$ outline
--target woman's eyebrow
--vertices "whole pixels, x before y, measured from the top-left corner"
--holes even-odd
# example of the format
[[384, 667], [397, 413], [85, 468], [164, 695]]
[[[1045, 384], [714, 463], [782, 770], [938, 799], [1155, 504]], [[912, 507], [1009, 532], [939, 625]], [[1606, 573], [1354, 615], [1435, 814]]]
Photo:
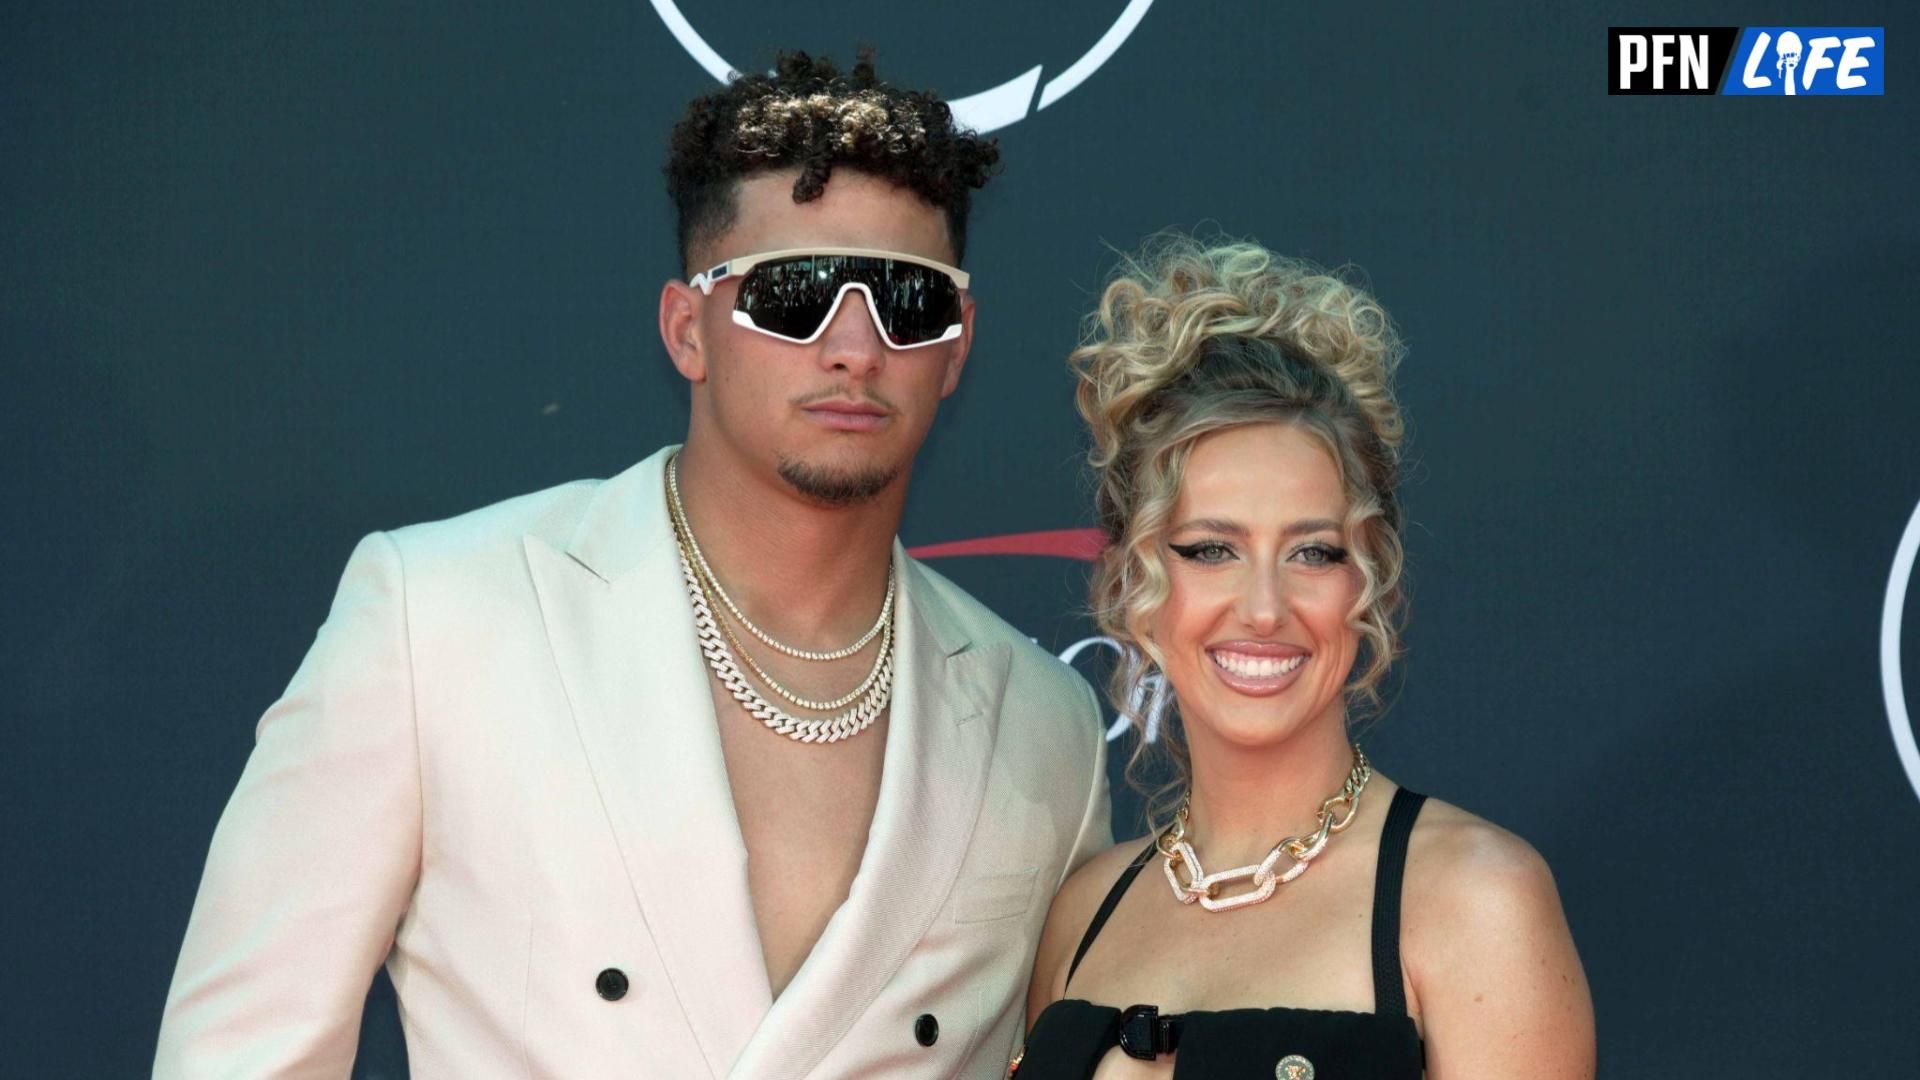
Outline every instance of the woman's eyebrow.
[[1214, 518], [1200, 518], [1184, 522], [1175, 527], [1171, 532], [1178, 533], [1197, 530], [1238, 537], [1247, 536], [1247, 530], [1240, 524], [1231, 520]]
[[1316, 518], [1295, 522], [1284, 530], [1283, 535], [1290, 537], [1325, 531], [1339, 532], [1341, 527], [1340, 523], [1334, 520], [1325, 518]]
[[[1207, 531], [1235, 537], [1246, 537], [1249, 531], [1239, 523], [1228, 519], [1212, 518], [1199, 518], [1183, 522], [1170, 531], [1175, 534], [1191, 531]], [[1328, 518], [1313, 518], [1295, 522], [1285, 528], [1281, 535], [1291, 537], [1326, 531], [1339, 532], [1341, 527], [1338, 521]]]

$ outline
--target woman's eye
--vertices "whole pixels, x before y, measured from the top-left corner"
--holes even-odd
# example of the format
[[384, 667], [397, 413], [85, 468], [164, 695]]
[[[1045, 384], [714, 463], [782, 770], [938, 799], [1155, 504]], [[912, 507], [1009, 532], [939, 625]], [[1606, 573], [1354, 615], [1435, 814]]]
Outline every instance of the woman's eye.
[[1169, 547], [1184, 560], [1204, 564], [1214, 564], [1226, 561], [1233, 557], [1233, 550], [1225, 544], [1213, 541], [1203, 541], [1192, 544], [1170, 544]]
[[1348, 557], [1346, 549], [1329, 545], [1315, 544], [1302, 548], [1295, 553], [1295, 558], [1309, 566], [1328, 566], [1346, 562]]

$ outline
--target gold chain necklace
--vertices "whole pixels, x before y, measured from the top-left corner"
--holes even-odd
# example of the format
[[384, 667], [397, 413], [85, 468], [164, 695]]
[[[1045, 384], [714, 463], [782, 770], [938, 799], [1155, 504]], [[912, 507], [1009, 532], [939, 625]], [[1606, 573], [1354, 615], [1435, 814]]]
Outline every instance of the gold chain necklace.
[[[764, 698], [742, 674], [727, 643], [734, 637], [715, 614], [687, 543], [691, 534], [675, 500], [670, 500], [671, 517], [683, 578], [693, 612], [700, 648], [710, 670], [739, 704], [771, 731], [805, 743], [834, 743], [864, 732], [885, 710], [891, 699], [893, 683], [894, 638], [890, 618], [883, 626], [883, 635], [875, 669], [861, 685], [867, 688], [850, 710], [835, 716], [816, 718], [794, 718]], [[758, 672], [760, 668], [742, 651], [740, 655]], [[769, 679], [775, 691], [793, 697]]]
[[892, 627], [890, 623], [882, 630], [879, 649], [873, 665], [861, 683], [845, 694], [832, 700], [817, 700], [801, 697], [780, 683], [757, 662], [732, 631], [726, 620], [716, 620], [734, 655], [745, 663], [763, 685], [785, 700], [801, 708], [819, 712], [828, 712], [845, 707], [868, 693], [881, 675], [885, 657], [890, 655], [892, 647]]
[[[764, 686], [783, 699], [801, 708], [819, 712], [830, 712], [853, 703], [871, 690], [879, 678], [892, 645], [892, 622], [890, 618], [895, 593], [893, 573], [890, 566], [888, 592], [882, 608], [881, 644], [873, 663], [863, 680], [850, 692], [830, 700], [816, 700], [803, 697], [784, 686], [757, 662], [740, 641], [724, 618], [714, 620], [730, 646], [729, 652], [747, 665]], [[737, 614], [710, 568], [702, 559], [674, 482], [674, 465], [669, 463], [669, 509], [683, 563], [687, 564], [709, 608], [716, 593]]]
[[[1206, 911], [1219, 912], [1258, 903], [1271, 897], [1278, 886], [1297, 879], [1324, 850], [1332, 834], [1343, 831], [1357, 816], [1359, 800], [1371, 776], [1370, 762], [1355, 743], [1351, 770], [1340, 791], [1322, 802], [1315, 831], [1289, 837], [1276, 844], [1261, 862], [1207, 875], [1186, 836], [1189, 819], [1189, 803], [1184, 797], [1171, 826], [1156, 839], [1156, 847], [1162, 856], [1165, 874], [1177, 900], [1184, 904], [1199, 903]], [[1216, 895], [1221, 886], [1243, 880], [1251, 881], [1253, 890], [1226, 898]], [[1283, 858], [1291, 862], [1285, 870], [1278, 869]], [[1344, 805], [1344, 817], [1337, 811]]]
[[872, 627], [855, 642], [842, 648], [828, 651], [809, 651], [786, 645], [757, 627], [733, 601], [706, 560], [688, 522], [677, 484], [677, 453], [668, 463], [667, 474], [670, 508], [699, 574], [728, 611], [752, 635], [770, 648], [789, 656], [806, 661], [825, 662], [846, 658], [857, 653], [882, 632], [882, 628], [889, 624], [895, 597], [895, 579], [890, 565], [887, 590], [881, 611]]

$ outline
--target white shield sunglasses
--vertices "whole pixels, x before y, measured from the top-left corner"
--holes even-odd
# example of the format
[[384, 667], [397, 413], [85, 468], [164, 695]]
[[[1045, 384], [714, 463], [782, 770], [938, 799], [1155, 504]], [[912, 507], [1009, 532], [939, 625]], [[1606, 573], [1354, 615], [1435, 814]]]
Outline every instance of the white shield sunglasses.
[[883, 341], [894, 350], [919, 348], [955, 339], [962, 333], [961, 298], [971, 279], [966, 272], [940, 262], [913, 255], [876, 249], [830, 247], [783, 250], [736, 257], [693, 276], [689, 284], [710, 296], [715, 285], [729, 278], [741, 279], [731, 316], [734, 323], [789, 343], [810, 344], [822, 335], [849, 291], [859, 291]]

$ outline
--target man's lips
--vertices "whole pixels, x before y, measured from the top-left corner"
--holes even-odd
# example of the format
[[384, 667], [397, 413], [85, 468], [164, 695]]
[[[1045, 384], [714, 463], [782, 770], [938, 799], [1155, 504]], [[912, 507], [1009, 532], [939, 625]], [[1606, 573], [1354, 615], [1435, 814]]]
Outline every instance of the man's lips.
[[814, 421], [830, 429], [846, 431], [873, 431], [886, 424], [891, 414], [885, 409], [871, 402], [833, 399], [806, 404], [803, 409]]
[[846, 414], [882, 416], [887, 415], [887, 410], [875, 404], [861, 401], [830, 400], [807, 404], [805, 408], [811, 411], [819, 411]]

